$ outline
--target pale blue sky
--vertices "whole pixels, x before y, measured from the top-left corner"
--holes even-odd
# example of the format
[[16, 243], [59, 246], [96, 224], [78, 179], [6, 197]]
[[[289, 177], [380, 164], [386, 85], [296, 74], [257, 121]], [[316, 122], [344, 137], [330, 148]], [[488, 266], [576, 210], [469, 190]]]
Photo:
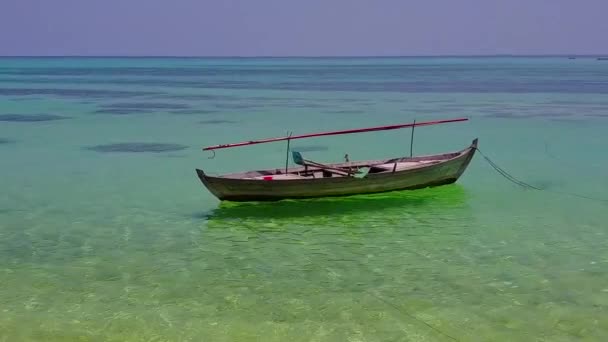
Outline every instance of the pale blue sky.
[[0, 0], [0, 55], [144, 55], [249, 56], [407, 55], [548, 54], [608, 54], [608, 0], [305, 0], [36, 0]]

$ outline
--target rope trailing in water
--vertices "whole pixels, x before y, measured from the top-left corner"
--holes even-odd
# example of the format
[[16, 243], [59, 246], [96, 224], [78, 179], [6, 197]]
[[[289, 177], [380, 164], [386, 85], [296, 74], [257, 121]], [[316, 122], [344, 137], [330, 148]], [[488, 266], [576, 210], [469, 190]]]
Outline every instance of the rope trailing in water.
[[601, 202], [608, 203], [608, 200], [604, 199], [600, 199], [583, 195], [572, 193], [567, 192], [555, 191], [544, 189], [538, 187], [524, 182], [516, 178], [500, 167], [489, 158], [478, 148], [476, 149], [488, 163], [491, 167], [495, 169], [497, 172], [508, 180], [526, 189], [536, 190], [550, 192], [563, 195], [567, 195], [580, 198]]
[[475, 148], [489, 164], [492, 167], [500, 174], [507, 179], [512, 182], [523, 187], [524, 188], [529, 189], [542, 190], [542, 189], [526, 183], [517, 179], [501, 168], [484, 154], [482, 152], [479, 148]]

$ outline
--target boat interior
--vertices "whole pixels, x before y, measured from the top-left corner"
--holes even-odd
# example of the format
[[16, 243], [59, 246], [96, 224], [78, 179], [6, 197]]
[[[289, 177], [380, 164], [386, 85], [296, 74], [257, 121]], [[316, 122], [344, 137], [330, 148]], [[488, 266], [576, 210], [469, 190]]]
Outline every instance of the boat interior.
[[364, 178], [371, 174], [388, 173], [414, 169], [444, 162], [460, 155], [460, 152], [429, 156], [393, 158], [394, 159], [360, 161], [328, 164], [319, 163], [314, 161], [304, 159], [299, 152], [292, 152], [293, 162], [299, 166], [295, 168], [252, 171], [224, 175], [220, 178], [262, 180], [294, 180], [349, 177]]

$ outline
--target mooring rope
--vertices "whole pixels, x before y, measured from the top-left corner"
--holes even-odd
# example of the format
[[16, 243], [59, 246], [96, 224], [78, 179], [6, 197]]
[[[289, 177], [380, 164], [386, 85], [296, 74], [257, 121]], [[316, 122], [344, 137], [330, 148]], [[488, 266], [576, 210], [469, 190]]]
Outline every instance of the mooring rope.
[[479, 148], [475, 148], [479, 153], [488, 163], [492, 168], [494, 168], [497, 172], [508, 180], [526, 189], [530, 189], [549, 192], [581, 198], [601, 202], [608, 203], [608, 199], [601, 199], [578, 194], [574, 193], [558, 191], [540, 188], [538, 187], [519, 180], [500, 167], [482, 152]]

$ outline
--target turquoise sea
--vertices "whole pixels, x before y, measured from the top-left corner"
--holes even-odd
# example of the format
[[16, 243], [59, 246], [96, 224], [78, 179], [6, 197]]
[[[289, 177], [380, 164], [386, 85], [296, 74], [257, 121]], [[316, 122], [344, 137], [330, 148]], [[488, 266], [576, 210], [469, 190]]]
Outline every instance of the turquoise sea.
[[[589, 57], [563, 57], [277, 58], [0, 58], [0, 341], [607, 341], [608, 331], [608, 62]], [[251, 204], [219, 203], [196, 178], [195, 167], [213, 174], [282, 166], [285, 162], [285, 142], [219, 150], [213, 159], [201, 147], [269, 137], [467, 116], [468, 122], [416, 128], [414, 154], [439, 153], [463, 149], [478, 137], [480, 151], [515, 177], [544, 190], [527, 190], [503, 178], [478, 153], [462, 178], [454, 185], [410, 192], [314, 200]], [[351, 160], [385, 158], [410, 154], [409, 129], [293, 141], [306, 158], [323, 162], [340, 161], [347, 152]]]

